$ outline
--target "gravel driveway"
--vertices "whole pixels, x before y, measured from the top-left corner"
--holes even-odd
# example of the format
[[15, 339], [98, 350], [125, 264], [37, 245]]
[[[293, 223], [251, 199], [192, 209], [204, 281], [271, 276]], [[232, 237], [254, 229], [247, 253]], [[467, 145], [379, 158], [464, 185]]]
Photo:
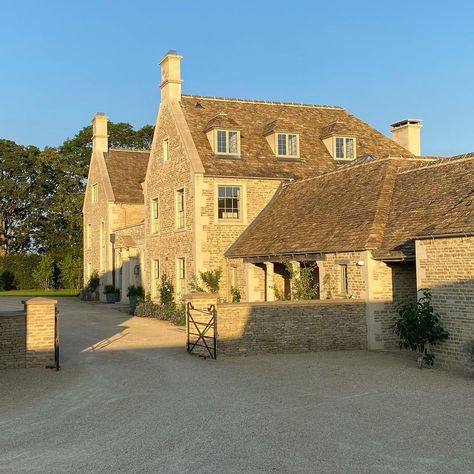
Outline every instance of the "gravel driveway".
[[[130, 317], [107, 306], [80, 302], [71, 297], [60, 300], [62, 370], [58, 373], [44, 368], [0, 371], [0, 472], [69, 473], [81, 472], [240, 473], [278, 472], [295, 473], [474, 473], [474, 382], [439, 370], [418, 370], [413, 361], [398, 354], [361, 352], [331, 352], [294, 355], [273, 355], [207, 360], [188, 355], [184, 348], [184, 330], [164, 322]], [[2, 297], [0, 307], [13, 306], [21, 300]]]

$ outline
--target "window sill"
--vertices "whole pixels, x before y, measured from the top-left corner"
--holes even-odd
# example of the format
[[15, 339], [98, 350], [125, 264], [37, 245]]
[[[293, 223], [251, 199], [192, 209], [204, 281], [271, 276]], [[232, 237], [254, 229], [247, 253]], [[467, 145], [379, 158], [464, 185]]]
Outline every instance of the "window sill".
[[240, 220], [234, 219], [221, 219], [217, 218], [216, 220], [216, 224], [219, 225], [238, 225], [243, 226], [241, 225], [246, 225], [246, 223], [244, 220], [238, 219]]
[[175, 229], [177, 228], [175, 228], [174, 232], [177, 233], [181, 233], [186, 231], [186, 228], [184, 227], [182, 228]]

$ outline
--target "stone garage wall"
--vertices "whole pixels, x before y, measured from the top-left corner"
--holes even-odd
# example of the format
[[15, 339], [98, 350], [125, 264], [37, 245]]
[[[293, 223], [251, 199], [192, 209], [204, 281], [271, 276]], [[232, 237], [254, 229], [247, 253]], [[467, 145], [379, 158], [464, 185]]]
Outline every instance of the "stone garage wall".
[[361, 301], [314, 300], [312, 301], [286, 301], [253, 303], [217, 304], [217, 329], [218, 333], [217, 346], [218, 354], [235, 355], [239, 354], [271, 352], [280, 353], [348, 349], [367, 349], [366, 313], [365, 302]]
[[25, 307], [23, 311], [0, 312], [0, 369], [15, 368], [48, 367], [54, 365], [55, 331], [55, 322], [56, 300], [41, 298], [32, 298], [24, 302]]
[[467, 341], [474, 340], [474, 237], [461, 237], [457, 238], [441, 238], [421, 240], [416, 241], [417, 279], [417, 289], [430, 288], [432, 295], [432, 302], [434, 309], [440, 314], [443, 327], [451, 333], [449, 339], [434, 347], [435, 361], [445, 366], [456, 368], [461, 368], [463, 364], [462, 344]]

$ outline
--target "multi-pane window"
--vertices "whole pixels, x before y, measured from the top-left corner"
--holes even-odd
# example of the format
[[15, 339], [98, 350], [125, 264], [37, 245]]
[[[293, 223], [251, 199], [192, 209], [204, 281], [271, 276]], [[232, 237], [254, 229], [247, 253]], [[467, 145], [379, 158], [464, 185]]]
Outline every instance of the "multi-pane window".
[[355, 159], [355, 143], [354, 138], [346, 137], [335, 137], [335, 155], [336, 159]]
[[218, 186], [218, 219], [241, 219], [241, 186]]
[[185, 258], [183, 257], [181, 258], [177, 258], [176, 265], [176, 282], [177, 294], [179, 298], [182, 297], [186, 287], [186, 277], [185, 262]]
[[183, 229], [185, 226], [185, 198], [184, 189], [176, 190], [175, 197], [175, 217], [176, 229]]
[[169, 157], [169, 142], [168, 138], [167, 138], [163, 140], [163, 161], [168, 161]]
[[97, 203], [98, 201], [98, 187], [97, 183], [95, 184], [93, 184], [91, 188], [91, 202], [93, 203]]
[[156, 233], [158, 231], [159, 227], [159, 203], [158, 198], [155, 198], [151, 200], [150, 216], [151, 220], [151, 229], [152, 233]]
[[152, 286], [151, 290], [153, 298], [157, 298], [159, 294], [159, 290], [160, 282], [159, 278], [160, 276], [160, 272], [159, 259], [153, 259], [152, 262]]
[[348, 268], [346, 264], [341, 264], [340, 266], [339, 264], [340, 272], [340, 293], [344, 295], [348, 293]]
[[277, 136], [277, 156], [284, 157], [288, 157], [295, 158], [299, 156], [298, 147], [298, 134], [294, 134], [278, 133]]
[[217, 154], [239, 155], [239, 134], [237, 131], [223, 130], [216, 130], [216, 150]]

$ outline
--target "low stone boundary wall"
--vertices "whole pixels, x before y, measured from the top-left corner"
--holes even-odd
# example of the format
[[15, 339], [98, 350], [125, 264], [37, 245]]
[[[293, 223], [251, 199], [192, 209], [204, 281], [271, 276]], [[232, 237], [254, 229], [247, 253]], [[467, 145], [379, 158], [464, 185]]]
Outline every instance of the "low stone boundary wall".
[[48, 367], [54, 365], [55, 333], [55, 324], [56, 300], [44, 298], [32, 298], [24, 302], [24, 309], [17, 311], [0, 312], [0, 369], [17, 368]]
[[217, 304], [217, 323], [218, 337], [217, 342], [218, 354], [232, 355], [250, 353], [272, 352], [276, 353], [350, 349], [367, 349], [366, 302], [358, 301], [311, 300], [313, 301], [302, 301], [255, 303]]

